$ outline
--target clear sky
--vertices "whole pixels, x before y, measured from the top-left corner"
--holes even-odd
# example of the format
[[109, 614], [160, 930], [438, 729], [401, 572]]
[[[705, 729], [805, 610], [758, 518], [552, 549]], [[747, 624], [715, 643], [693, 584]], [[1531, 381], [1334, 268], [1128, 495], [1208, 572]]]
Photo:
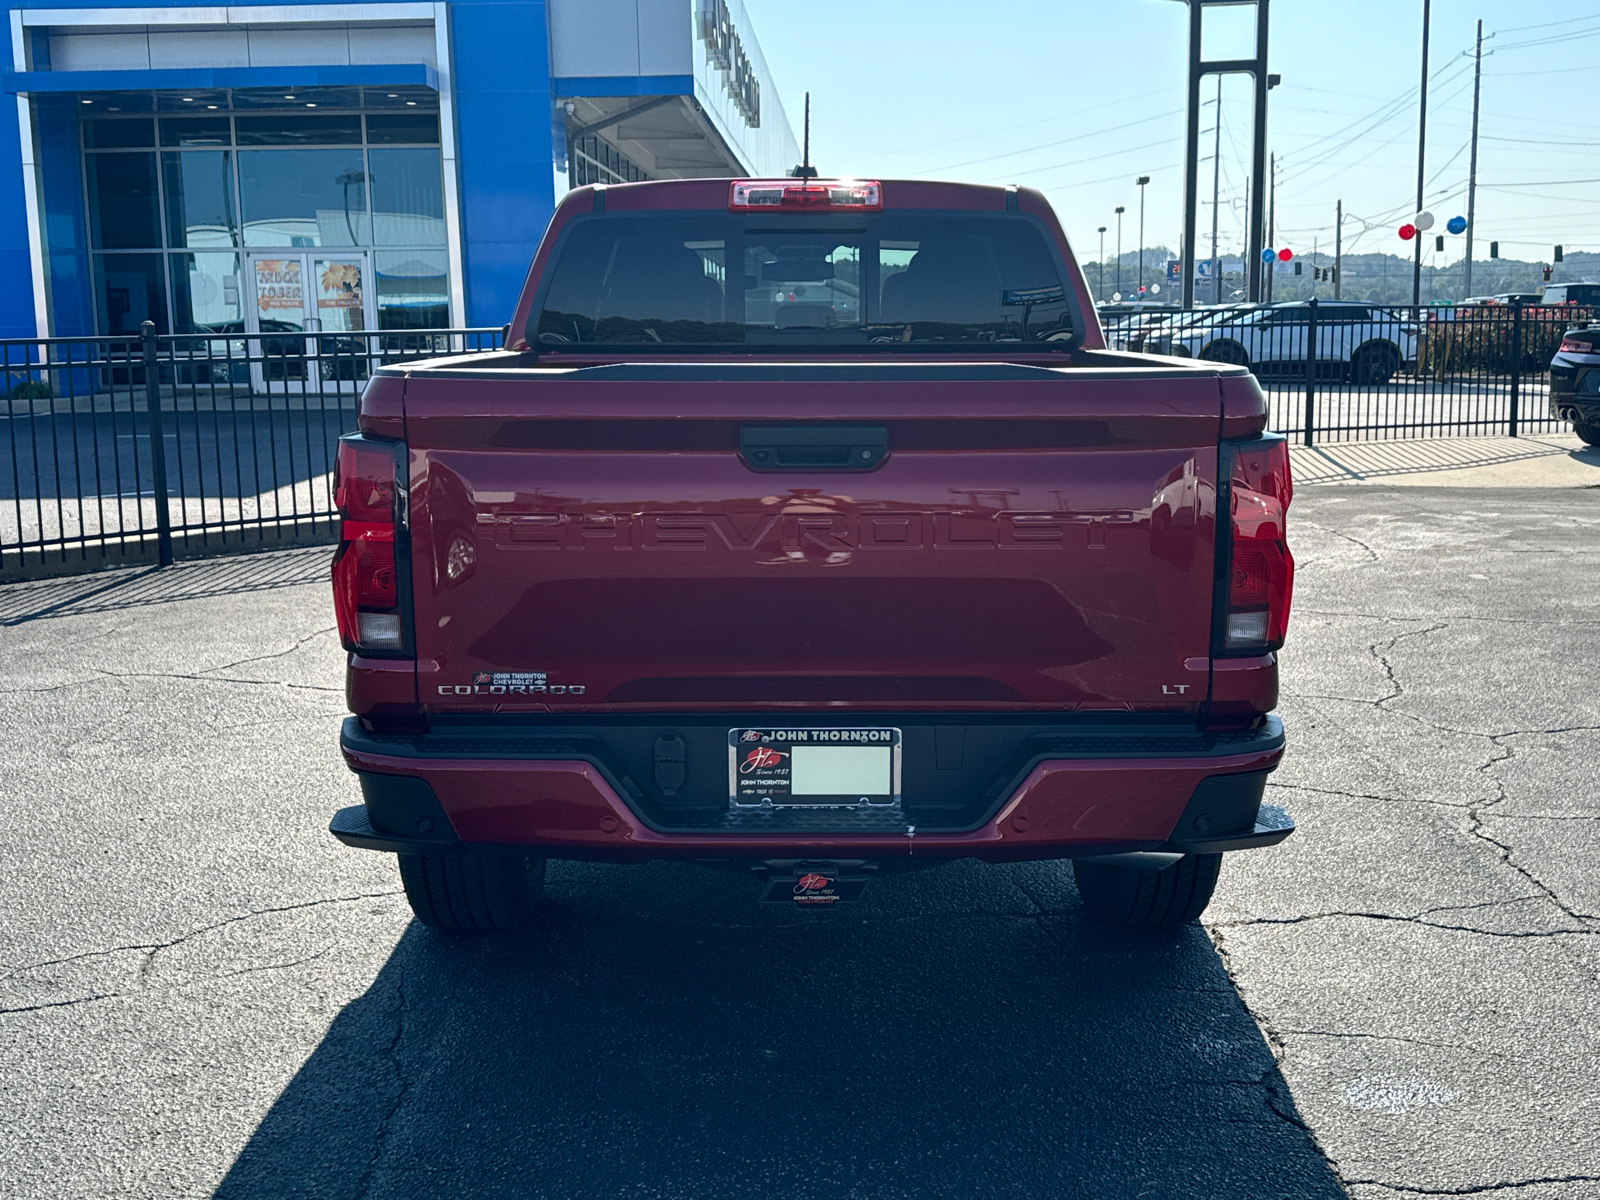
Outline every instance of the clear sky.
[[[1083, 259], [1098, 257], [1098, 225], [1107, 225], [1107, 255], [1113, 253], [1116, 205], [1125, 205], [1123, 250], [1138, 246], [1138, 174], [1148, 174], [1145, 244], [1178, 247], [1181, 219], [1187, 7], [1173, 0], [1010, 0], [985, 4], [932, 0], [745, 0], [746, 8], [798, 135], [804, 91], [812, 92], [812, 156], [824, 175], [932, 178], [1027, 184], [1047, 192]], [[1479, 17], [1485, 28], [1474, 258], [1498, 239], [1503, 257], [1548, 260], [1551, 244], [1600, 251], [1600, 5], [1594, 0], [1433, 0], [1425, 192], [1441, 233], [1447, 217], [1465, 214], [1472, 104], [1472, 48]], [[1278, 155], [1276, 244], [1303, 253], [1332, 247], [1337, 199], [1345, 201], [1345, 250], [1410, 253], [1394, 231], [1415, 209], [1422, 0], [1275, 1], [1271, 7], [1271, 70], [1284, 76], [1269, 105], [1269, 148]], [[1222, 253], [1239, 252], [1249, 149], [1249, 77], [1236, 76], [1223, 85], [1219, 233]], [[1203, 84], [1200, 251], [1210, 253], [1214, 83]], [[1242, 53], [1253, 33], [1235, 28], [1230, 46], [1225, 17], [1218, 19], [1216, 57]], [[1428, 254], [1436, 266], [1461, 259], [1465, 239], [1450, 236], [1444, 255]]]

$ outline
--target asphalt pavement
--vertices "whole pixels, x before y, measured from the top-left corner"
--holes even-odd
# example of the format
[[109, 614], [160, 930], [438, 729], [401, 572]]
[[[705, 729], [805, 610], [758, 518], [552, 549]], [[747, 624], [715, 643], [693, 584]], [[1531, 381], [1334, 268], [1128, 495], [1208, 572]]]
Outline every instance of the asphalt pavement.
[[1292, 744], [1270, 793], [1301, 825], [1283, 847], [1231, 856], [1205, 923], [1167, 934], [1107, 931], [1086, 921], [1064, 864], [955, 865], [876, 881], [860, 905], [814, 914], [758, 906], [755, 881], [695, 865], [552, 865], [543, 920], [525, 935], [448, 939], [411, 922], [389, 857], [342, 849], [324, 832], [329, 813], [357, 796], [334, 743], [344, 700], [321, 549], [0, 587], [0, 807], [8, 833], [0, 850], [0, 1198], [75, 1197], [1136, 1197], [1294, 1198], [1486, 1194], [1523, 1200], [1600, 1197], [1600, 876], [1600, 696], [1593, 683], [1600, 600], [1600, 489], [1302, 487], [1291, 530], [1300, 569], [1281, 706]]

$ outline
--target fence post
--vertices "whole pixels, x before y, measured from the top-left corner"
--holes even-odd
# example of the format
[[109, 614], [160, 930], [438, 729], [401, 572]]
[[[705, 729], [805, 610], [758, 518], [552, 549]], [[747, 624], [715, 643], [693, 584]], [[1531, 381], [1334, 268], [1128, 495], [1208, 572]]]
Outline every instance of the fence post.
[[1314, 295], [1308, 304], [1307, 341], [1305, 359], [1305, 392], [1304, 445], [1311, 448], [1314, 440], [1313, 431], [1315, 416], [1315, 375], [1317, 355], [1318, 300]]
[[158, 371], [158, 343], [154, 322], [147, 320], [140, 325], [146, 390], [146, 402], [157, 531], [158, 564], [163, 567], [173, 563], [173, 553], [165, 457], [164, 430]]
[[1509, 436], [1514, 438], [1518, 436], [1520, 387], [1522, 364], [1522, 323], [1523, 309], [1521, 300], [1515, 300], [1513, 304], [1513, 322], [1511, 342], [1511, 355], [1512, 359], [1509, 410]]

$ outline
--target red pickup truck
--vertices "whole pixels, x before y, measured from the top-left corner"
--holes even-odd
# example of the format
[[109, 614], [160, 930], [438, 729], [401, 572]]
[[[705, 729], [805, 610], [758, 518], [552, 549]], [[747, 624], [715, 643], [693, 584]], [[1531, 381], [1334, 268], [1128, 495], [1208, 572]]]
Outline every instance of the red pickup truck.
[[578, 188], [566, 195], [541, 242], [502, 351], [384, 368], [371, 379], [336, 463], [341, 539], [332, 574], [352, 711], [340, 741], [364, 800], [336, 814], [330, 831], [347, 845], [394, 853], [417, 918], [440, 929], [502, 928], [529, 917], [549, 858], [626, 863], [675, 858], [737, 867], [771, 900], [818, 906], [856, 898], [874, 875], [950, 862], [1070, 859], [1087, 909], [1114, 923], [1169, 924], [1195, 919], [1210, 898], [1223, 853], [1283, 841], [1293, 822], [1261, 798], [1285, 743], [1273, 710], [1294, 567], [1284, 534], [1291, 487], [1285, 440], [1265, 432], [1264, 396], [1246, 369], [1107, 351], [1079, 266], [1046, 200], [1030, 189], [894, 181], [719, 179]]

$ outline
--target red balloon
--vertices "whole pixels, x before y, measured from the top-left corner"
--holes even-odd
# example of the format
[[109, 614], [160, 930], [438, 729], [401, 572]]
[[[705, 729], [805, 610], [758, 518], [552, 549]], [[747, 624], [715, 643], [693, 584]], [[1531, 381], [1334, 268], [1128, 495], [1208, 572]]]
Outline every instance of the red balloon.
[[1407, 223], [1400, 226], [1398, 231], [1399, 237], [1403, 240], [1411, 240], [1416, 234], [1416, 228], [1412, 223]]
[[1284, 248], [1279, 251], [1278, 255], [1279, 261], [1287, 262], [1291, 260], [1293, 256], [1292, 251], [1288, 248]]

